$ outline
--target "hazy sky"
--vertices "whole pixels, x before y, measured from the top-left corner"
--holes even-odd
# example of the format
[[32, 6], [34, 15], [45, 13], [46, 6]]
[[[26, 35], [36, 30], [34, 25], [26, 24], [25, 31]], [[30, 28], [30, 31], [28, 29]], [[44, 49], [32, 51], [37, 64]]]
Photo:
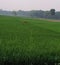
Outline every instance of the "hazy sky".
[[58, 11], [60, 11], [60, 0], [0, 0], [0, 9], [9, 10], [51, 10], [49, 9], [54, 8]]

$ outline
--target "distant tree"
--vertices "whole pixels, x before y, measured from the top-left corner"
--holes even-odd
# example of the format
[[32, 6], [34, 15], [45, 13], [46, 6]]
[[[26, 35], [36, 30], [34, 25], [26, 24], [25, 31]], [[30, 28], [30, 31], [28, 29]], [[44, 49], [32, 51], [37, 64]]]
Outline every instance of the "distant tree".
[[17, 14], [17, 13], [18, 12], [14, 11], [12, 12], [15, 17]]
[[50, 11], [51, 15], [55, 15], [55, 9], [51, 9]]

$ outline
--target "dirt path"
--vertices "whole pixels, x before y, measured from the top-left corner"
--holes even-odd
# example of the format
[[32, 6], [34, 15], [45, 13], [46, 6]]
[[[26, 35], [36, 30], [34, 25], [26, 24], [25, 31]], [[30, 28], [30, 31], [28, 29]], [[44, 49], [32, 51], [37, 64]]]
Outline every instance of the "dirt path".
[[40, 18], [40, 20], [45, 20], [51, 22], [60, 22], [60, 20], [48, 19]]
[[53, 20], [49, 19], [46, 21], [53, 22], [60, 22], [60, 20]]

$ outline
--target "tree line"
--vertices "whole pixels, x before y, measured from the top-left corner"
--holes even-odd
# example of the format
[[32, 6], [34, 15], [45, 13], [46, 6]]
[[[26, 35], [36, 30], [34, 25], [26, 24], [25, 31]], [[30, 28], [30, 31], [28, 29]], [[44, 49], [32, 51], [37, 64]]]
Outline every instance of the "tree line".
[[55, 9], [50, 9], [49, 11], [37, 10], [25, 11], [20, 10], [18, 11], [8, 11], [0, 10], [0, 15], [6, 15], [15, 16], [26, 17], [37, 18], [41, 18], [54, 19], [60, 19], [60, 11], [56, 11]]

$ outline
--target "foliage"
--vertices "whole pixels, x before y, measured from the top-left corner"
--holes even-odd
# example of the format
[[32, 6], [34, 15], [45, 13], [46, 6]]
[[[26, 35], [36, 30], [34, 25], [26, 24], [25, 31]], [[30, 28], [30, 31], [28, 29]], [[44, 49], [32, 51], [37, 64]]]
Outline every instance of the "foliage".
[[15, 17], [17, 14], [17, 12], [16, 11], [12, 11], [12, 12]]
[[8, 64], [13, 65], [11, 64], [16, 65], [32, 65], [30, 64], [35, 65], [39, 65], [39, 64], [43, 65], [45, 63], [51, 64], [52, 65], [56, 62], [60, 62], [60, 22], [50, 22], [45, 20], [33, 19], [28, 18], [30, 19], [25, 18], [15, 17], [4, 16], [0, 16], [0, 64], [2, 65], [4, 62], [6, 65], [10, 65]]
[[51, 9], [51, 11], [50, 9], [51, 15], [55, 15], [55, 9]]

